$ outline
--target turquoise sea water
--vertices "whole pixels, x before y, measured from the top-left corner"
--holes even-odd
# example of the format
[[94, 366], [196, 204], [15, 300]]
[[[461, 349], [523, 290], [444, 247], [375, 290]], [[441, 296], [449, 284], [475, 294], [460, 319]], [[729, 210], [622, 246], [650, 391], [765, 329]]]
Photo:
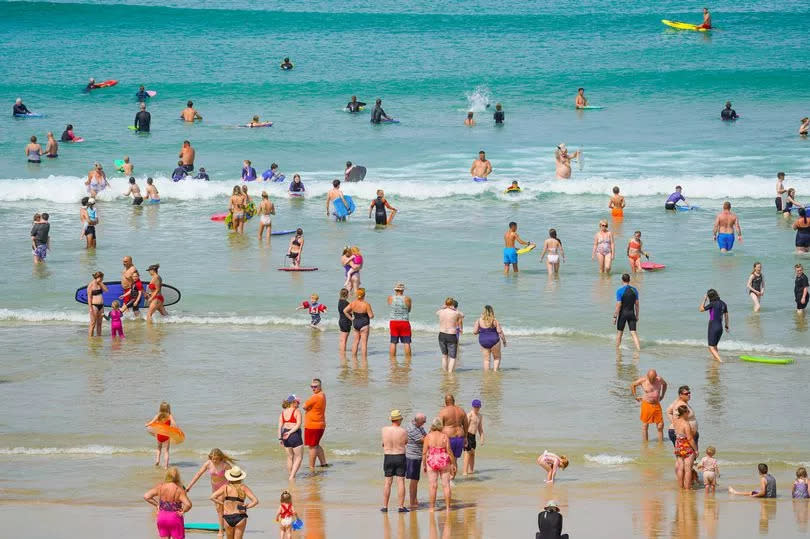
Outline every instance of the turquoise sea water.
[[[203, 407], [210, 392], [232, 402], [241, 390], [212, 383], [235, 372], [256, 378], [254, 406], [267, 405], [249, 421], [273, 423], [277, 401], [315, 372], [330, 382], [330, 391], [360, 410], [366, 390], [377, 408], [431, 409], [438, 400], [426, 396], [451, 389], [471, 398], [483, 393], [498, 411], [545, 409], [580, 393], [575, 370], [584, 365], [594, 393], [559, 423], [544, 421], [526, 437], [519, 416], [494, 422], [495, 453], [507, 468], [553, 439], [601, 481], [638, 480], [637, 412], [624, 389], [638, 373], [656, 366], [674, 386], [684, 383], [702, 388], [695, 398], [705, 440], [727, 440], [732, 472], [747, 482], [750, 465], [772, 453], [785, 484], [806, 445], [807, 415], [787, 405], [801, 392], [810, 350], [806, 321], [793, 310], [793, 231], [773, 209], [775, 172], [783, 170], [801, 202], [810, 190], [810, 142], [796, 135], [800, 118], [808, 115], [806, 24], [810, 9], [802, 2], [719, 3], [711, 5], [716, 30], [708, 34], [675, 31], [660, 24], [662, 18], [699, 22], [700, 8], [682, 1], [629, 6], [622, 2], [264, 3], [173, 2], [165, 7], [117, 3], [0, 3], [0, 101], [9, 107], [18, 96], [43, 119], [0, 118], [0, 233], [5, 270], [0, 278], [0, 332], [10, 351], [1, 358], [11, 415], [0, 438], [0, 458], [29, 467], [37, 452], [72, 462], [63, 452], [126, 459], [145, 450], [139, 426], [161, 398], [185, 409], [190, 452], [204, 452], [219, 439]], [[159, 261], [164, 281], [183, 290], [183, 300], [152, 331], [128, 322], [131, 339], [116, 350], [108, 342], [85, 344], [86, 309], [72, 297], [97, 268], [116, 280], [123, 255], [131, 255], [140, 269]], [[270, 246], [257, 243], [255, 219], [240, 238], [208, 218], [224, 209], [245, 158], [261, 173], [274, 161], [288, 177], [300, 172], [310, 194], [304, 202], [287, 200], [284, 185], [251, 185], [252, 196], [267, 188], [277, 207], [274, 228], [305, 228], [304, 263], [321, 269], [305, 276], [280, 273], [288, 238], [274, 238]], [[457, 297], [470, 327], [484, 303], [492, 304], [511, 339], [500, 378], [479, 377], [477, 344], [467, 335], [463, 373], [454, 381], [444, 380], [436, 368], [435, 310], [447, 295]], [[342, 278], [339, 253], [346, 244], [361, 246], [366, 260], [362, 278], [377, 314], [370, 358], [376, 372], [357, 387], [338, 365], [334, 311]], [[611, 317], [627, 239], [641, 229], [647, 251], [668, 269], [640, 276], [642, 353], [616, 364]], [[731, 311], [732, 327], [719, 348], [729, 359], [744, 352], [795, 356], [794, 367], [708, 366], [705, 351], [706, 316], [696, 309], [708, 287], [717, 288]], [[388, 373], [385, 298], [396, 280], [404, 280], [415, 303], [416, 352], [411, 378]], [[559, 280], [549, 280], [536, 252], [521, 257], [521, 275], [502, 277], [502, 235], [510, 219], [519, 222], [522, 237], [541, 242], [550, 226], [557, 228], [568, 255]], [[619, 185], [629, 201], [623, 222], [612, 222], [618, 257], [612, 278], [600, 278], [590, 257], [592, 239], [613, 185]], [[104, 163], [114, 187], [100, 195], [99, 249], [87, 254], [79, 237], [78, 201], [84, 193], [83, 179], [95, 160]], [[360, 209], [346, 224], [325, 219], [324, 195], [347, 159], [369, 168], [365, 182], [344, 186]], [[140, 186], [153, 175], [164, 202], [158, 207], [132, 208], [121, 195], [126, 183], [111, 163], [129, 154]], [[67, 122], [87, 141], [61, 147], [59, 160], [27, 165], [22, 151], [30, 135], [61, 134]], [[726, 198], [740, 215], [745, 241], [721, 257], [710, 237], [714, 215]], [[50, 212], [53, 249], [44, 268], [31, 269], [28, 230], [35, 211]], [[172, 183], [169, 178], [183, 139], [190, 139], [213, 181]], [[332, 446], [366, 455], [376, 451], [377, 417], [369, 412], [361, 421], [374, 427], [355, 438], [342, 418]], [[341, 110], [352, 94], [369, 104], [378, 96], [399, 125], [371, 127], [367, 114], [349, 115]], [[375, 230], [365, 210], [378, 187], [400, 211], [392, 228]], [[326, 333], [309, 336], [307, 315], [293, 309], [314, 291], [332, 310], [325, 318]], [[554, 180], [553, 148], [561, 142], [585, 152], [570, 181]], [[247, 454], [276, 459], [261, 437], [240, 421], [226, 421], [225, 434], [242, 440]], [[767, 290], [761, 314], [754, 315], [743, 286], [756, 260], [763, 262]], [[139, 84], [159, 92], [150, 102], [152, 134], [130, 133]], [[604, 420], [612, 443], [591, 440], [588, 410], [601, 405], [618, 413]], [[469, 181], [469, 165], [483, 147], [494, 165], [492, 180], [484, 186]], [[664, 213], [663, 201], [677, 183], [701, 211]], [[176, 119], [188, 98], [206, 119], [193, 126]], [[574, 112], [573, 101], [578, 85], [602, 111]], [[155, 387], [133, 382], [141, 368], [169, 377]], [[119, 80], [118, 86], [82, 93], [89, 76]], [[732, 124], [719, 122], [719, 111], [728, 99], [743, 118]], [[507, 124], [495, 129], [486, 105], [501, 102]], [[235, 129], [256, 114], [275, 123], [269, 129]], [[767, 387], [766, 405], [730, 396]], [[63, 429], [78, 398], [78, 435]], [[501, 192], [515, 178], [524, 192], [511, 198]], [[120, 498], [142, 485], [132, 470]], [[461, 125], [467, 109], [476, 111], [476, 128]], [[93, 432], [94, 421], [116, 423], [108, 433]], [[284, 55], [297, 65], [290, 73], [277, 69]], [[241, 361], [257, 352], [268, 364]], [[32, 342], [41, 358], [29, 365]], [[71, 494], [67, 479], [58, 496]], [[772, 439], [785, 440], [774, 454]]]

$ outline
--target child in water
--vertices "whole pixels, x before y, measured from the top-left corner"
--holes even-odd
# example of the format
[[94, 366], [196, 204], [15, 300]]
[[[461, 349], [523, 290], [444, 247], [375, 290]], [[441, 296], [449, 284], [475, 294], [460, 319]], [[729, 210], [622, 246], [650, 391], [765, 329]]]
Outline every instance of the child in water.
[[805, 499], [810, 498], [810, 493], [808, 490], [808, 477], [806, 467], [798, 467], [796, 473], [796, 479], [793, 484], [792, 497], [794, 499]]
[[327, 311], [327, 307], [323, 304], [318, 303], [319, 295], [314, 292], [310, 297], [310, 301], [305, 301], [295, 310], [308, 309], [309, 313], [311, 316], [311, 327], [316, 328], [321, 321], [321, 314]]
[[547, 477], [545, 482], [552, 485], [559, 469], [566, 469], [569, 464], [567, 457], [563, 455], [559, 456], [546, 450], [537, 460], [537, 464], [542, 468], [547, 471]]
[[123, 330], [122, 319], [121, 304], [118, 300], [114, 300], [111, 304], [111, 311], [107, 314], [103, 316], [111, 322], [111, 337], [114, 338], [116, 337], [125, 338]]
[[281, 493], [280, 500], [280, 504], [275, 519], [280, 527], [280, 539], [292, 539], [293, 524], [298, 520], [298, 516], [293, 506], [291, 494], [286, 490]]
[[716, 450], [712, 445], [706, 448], [706, 455], [699, 462], [697, 468], [703, 471], [703, 479], [706, 493], [715, 492], [719, 470], [716, 459], [714, 458]]
[[[177, 427], [173, 417], [169, 403], [164, 401], [160, 404], [158, 414], [144, 426], [148, 427], [153, 424], [160, 424], [168, 426]], [[156, 434], [157, 444], [155, 467], [160, 465], [160, 457], [165, 447], [165, 468], [168, 469], [169, 463], [170, 440], [168, 436]]]
[[350, 250], [351, 257], [348, 262], [349, 268], [347, 272], [346, 280], [343, 287], [349, 289], [352, 277], [358, 273], [363, 267], [363, 259], [359, 247], [353, 246]]
[[257, 174], [255, 168], [251, 166], [251, 161], [246, 159], [243, 163], [243, 166], [241, 174], [242, 181], [248, 182], [251, 181], [255, 181], [257, 178]]

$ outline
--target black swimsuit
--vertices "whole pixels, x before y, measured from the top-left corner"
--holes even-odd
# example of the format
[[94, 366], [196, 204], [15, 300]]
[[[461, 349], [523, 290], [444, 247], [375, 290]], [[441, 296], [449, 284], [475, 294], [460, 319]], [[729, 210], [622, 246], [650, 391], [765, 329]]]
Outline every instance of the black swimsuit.
[[[245, 505], [241, 504], [237, 504], [236, 509], [241, 513], [224, 514], [223, 518], [230, 527], [236, 527], [240, 522], [248, 517]], [[244, 498], [232, 496], [226, 496], [223, 500], [228, 501], [244, 502]], [[227, 494], [227, 486], [225, 491]]]
[[[91, 296], [95, 296], [103, 294], [103, 290], [99, 289], [98, 289], [91, 291]], [[99, 304], [92, 303], [93, 307], [100, 311], [103, 310], [104, 306], [103, 302]]]
[[358, 313], [354, 312], [354, 319], [352, 324], [355, 330], [359, 331], [370, 324], [370, 318], [368, 313]]
[[375, 207], [375, 223], [378, 225], [387, 225], [387, 215], [385, 207], [385, 201], [382, 197], [377, 197], [373, 203]]

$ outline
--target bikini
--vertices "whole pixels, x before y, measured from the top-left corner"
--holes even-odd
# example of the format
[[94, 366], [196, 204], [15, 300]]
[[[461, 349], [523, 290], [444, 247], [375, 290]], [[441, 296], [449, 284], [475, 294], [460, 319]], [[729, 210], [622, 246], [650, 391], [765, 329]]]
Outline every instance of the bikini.
[[[162, 302], [166, 301], [165, 300], [164, 298], [161, 294], [157, 294], [157, 295], [150, 297], [150, 301], [156, 300]], [[154, 291], [157, 289], [156, 285], [152, 283], [151, 282], [148, 286], [149, 290]]]
[[[230, 527], [236, 527], [240, 522], [248, 517], [245, 505], [237, 504], [236, 509], [241, 513], [224, 514], [223, 518]], [[244, 497], [229, 496], [225, 496], [224, 501], [244, 502]], [[227, 494], [227, 487], [226, 485], [225, 493]]]
[[[92, 302], [92, 306], [96, 308], [98, 311], [102, 311], [104, 307], [103, 300], [102, 303], [97, 304]], [[91, 292], [91, 296], [95, 296], [103, 294], [103, 290], [99, 289], [96, 289]]]
[[556, 264], [559, 260], [559, 256], [558, 252], [559, 248], [560, 247], [556, 246], [548, 249], [548, 259], [549, 263], [554, 264]]
[[[641, 244], [635, 240], [631, 240], [629, 243], [629, 249], [631, 252], [628, 253], [628, 258], [634, 262], [639, 260], [640, 256]], [[631, 251], [636, 251], [635, 254]]]
[[221, 472], [216, 470], [214, 467], [214, 471], [211, 471], [210, 474], [212, 486], [212, 492], [216, 492], [220, 488], [227, 482], [224, 476], [226, 469], [223, 468]]

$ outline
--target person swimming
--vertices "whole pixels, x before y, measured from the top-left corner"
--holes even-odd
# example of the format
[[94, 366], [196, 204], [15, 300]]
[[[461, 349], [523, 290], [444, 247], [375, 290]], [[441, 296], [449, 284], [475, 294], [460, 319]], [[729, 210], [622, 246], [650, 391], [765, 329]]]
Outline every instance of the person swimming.
[[285, 176], [278, 172], [278, 163], [272, 163], [269, 169], [264, 172], [262, 176], [263, 181], [282, 182], [285, 180]]
[[511, 184], [505, 191], [507, 193], [518, 193], [522, 190], [519, 185], [517, 180], [513, 180]]
[[299, 174], [294, 174], [293, 179], [289, 185], [289, 192], [298, 193], [302, 193], [306, 191], [306, 190]]
[[671, 194], [668, 198], [665, 203], [665, 209], [670, 210], [675, 210], [678, 202], [683, 201], [686, 208], [690, 207], [690, 205], [682, 194], [682, 188], [679, 184], [675, 189], [675, 192]]

